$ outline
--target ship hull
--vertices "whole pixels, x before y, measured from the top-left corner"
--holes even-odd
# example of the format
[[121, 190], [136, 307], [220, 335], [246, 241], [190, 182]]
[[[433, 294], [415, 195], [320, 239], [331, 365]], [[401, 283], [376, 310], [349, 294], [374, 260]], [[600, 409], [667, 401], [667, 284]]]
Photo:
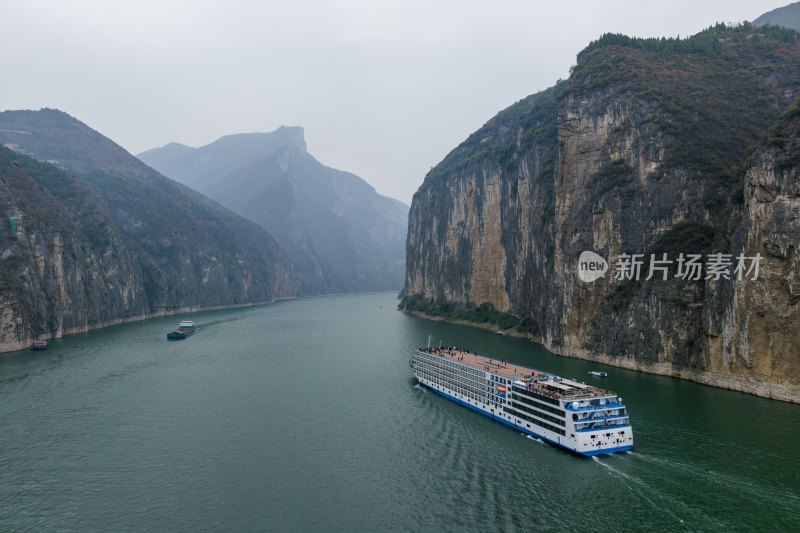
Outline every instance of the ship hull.
[[585, 457], [621, 452], [625, 452], [631, 450], [633, 446], [629, 445], [612, 448], [608, 448], [600, 450], [580, 451], [574, 449], [565, 444], [552, 439], [496, 415], [477, 406], [455, 397], [443, 391], [437, 389], [420, 381], [419, 383], [427, 389], [462, 406], [466, 407], [505, 425], [553, 445]]
[[184, 339], [194, 333], [195, 329], [194, 327], [189, 328], [187, 327], [182, 327], [174, 331], [167, 334], [167, 340], [180, 340]]

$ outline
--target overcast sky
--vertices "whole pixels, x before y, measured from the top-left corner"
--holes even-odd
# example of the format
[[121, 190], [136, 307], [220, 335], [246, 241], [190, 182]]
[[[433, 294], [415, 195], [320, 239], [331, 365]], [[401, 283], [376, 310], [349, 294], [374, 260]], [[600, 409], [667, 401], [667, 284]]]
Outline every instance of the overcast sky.
[[0, 0], [0, 59], [4, 76], [0, 85], [0, 109], [57, 108], [67, 112], [135, 154], [173, 141], [198, 147], [230, 133], [271, 131], [282, 125], [304, 126], [309, 152], [326, 165], [356, 173], [382, 193], [408, 203], [428, 170], [465, 138], [503, 108], [566, 77], [579, 51], [606, 31], [641, 37], [691, 35], [714, 23], [753, 20], [766, 11], [788, 4], [791, 0], [676, 0], [653, 2], [639, 0], [535, 1], [367, 1], [168, 1], [72, 1]]

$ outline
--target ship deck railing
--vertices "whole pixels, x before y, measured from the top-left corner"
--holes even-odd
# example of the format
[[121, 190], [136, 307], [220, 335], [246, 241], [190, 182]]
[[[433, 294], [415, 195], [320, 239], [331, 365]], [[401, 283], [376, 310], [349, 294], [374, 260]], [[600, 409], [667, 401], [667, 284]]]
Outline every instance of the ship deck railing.
[[608, 418], [612, 418], [625, 417], [630, 415], [624, 414], [615, 414], [611, 415], [605, 412], [605, 410], [601, 410], [593, 413], [589, 417], [577, 419], [575, 422], [577, 423], [593, 421], [600, 420]]
[[616, 402], [610, 402], [608, 401], [604, 404], [591, 404], [587, 406], [580, 406], [576, 408], [571, 405], [565, 405], [566, 409], [573, 412], [577, 412], [593, 410], [600, 410], [616, 408], [622, 408], [626, 405]]
[[616, 415], [608, 417], [604, 417], [589, 419], [580, 419], [573, 422], [577, 425], [580, 424], [592, 423], [605, 422], [609, 422], [615, 420], [620, 420], [629, 419], [629, 415], [625, 414], [626, 415]]
[[629, 422], [625, 424], [610, 424], [588, 428], [575, 429], [576, 432], [586, 432], [611, 429], [612, 430], [631, 427]]
[[563, 378], [543, 371], [525, 367], [479, 355], [466, 350], [449, 347], [428, 348], [423, 347], [416, 350], [420, 353], [442, 357], [446, 359], [471, 368], [487, 371], [494, 375], [502, 377], [516, 384], [521, 381], [527, 390], [557, 400], [573, 401], [580, 400], [589, 400], [615, 395], [610, 392], [594, 386]]

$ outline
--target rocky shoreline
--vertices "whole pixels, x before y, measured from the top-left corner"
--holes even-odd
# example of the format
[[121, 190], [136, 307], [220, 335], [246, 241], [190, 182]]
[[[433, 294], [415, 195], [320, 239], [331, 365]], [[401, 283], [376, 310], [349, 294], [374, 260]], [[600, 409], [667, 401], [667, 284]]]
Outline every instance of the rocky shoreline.
[[250, 303], [209, 306], [190, 306], [129, 317], [118, 318], [94, 324], [67, 328], [59, 332], [43, 334], [21, 340], [4, 342], [0, 343], [0, 354], [29, 349], [33, 344], [34, 340], [45, 340], [58, 339], [69, 335], [78, 334], [101, 329], [106, 327], [166, 316], [171, 316], [182, 313], [199, 312], [259, 306], [271, 304], [283, 300], [297, 299], [297, 297], [281, 297], [266, 301]]

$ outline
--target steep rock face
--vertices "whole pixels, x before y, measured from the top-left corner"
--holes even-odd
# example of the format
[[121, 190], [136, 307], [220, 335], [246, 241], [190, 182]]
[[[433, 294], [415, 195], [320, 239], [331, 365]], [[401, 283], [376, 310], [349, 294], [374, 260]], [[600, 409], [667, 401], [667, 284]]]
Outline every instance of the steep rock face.
[[759, 277], [755, 280], [746, 277], [743, 283], [736, 284], [719, 319], [719, 335], [714, 338], [711, 347], [711, 371], [749, 376], [783, 385], [781, 389], [787, 396], [800, 381], [800, 268], [800, 143], [800, 115], [795, 104], [794, 116], [783, 125], [785, 145], [782, 149], [765, 149], [756, 153], [755, 164], [747, 171], [745, 216], [736, 235], [735, 246], [749, 256], [761, 254]]
[[[549, 276], [553, 275], [552, 251], [554, 246], [553, 232], [554, 186], [552, 178], [557, 155], [556, 102], [558, 87], [530, 97], [512, 106], [507, 114], [496, 117], [453, 152], [435, 169], [414, 197], [409, 216], [409, 228], [406, 251], [406, 295], [421, 295], [430, 300], [454, 302], [468, 307], [491, 301], [497, 309], [507, 311], [514, 309], [522, 313], [545, 307], [550, 299]], [[507, 146], [529, 146], [518, 159], [509, 157]]]
[[[746, 26], [732, 29], [719, 26], [685, 42], [639, 41], [613, 36], [584, 51], [570, 80], [518, 103], [498, 115], [445, 158], [426, 178], [412, 203], [407, 244], [406, 296], [420, 295], [430, 302], [449, 302], [467, 308], [487, 302], [520, 318], [520, 330], [555, 352], [800, 402], [796, 325], [798, 272], [794, 244], [800, 242], [789, 178], [764, 175], [765, 161], [745, 172], [748, 155], [800, 90], [796, 66], [800, 56], [796, 35], [778, 32], [766, 37]], [[610, 263], [605, 276], [589, 284], [578, 278], [578, 259], [583, 251], [594, 251]], [[758, 280], [735, 279], [736, 257], [768, 256]], [[732, 279], [706, 279], [710, 253], [730, 254]], [[677, 260], [680, 254], [700, 254], [703, 267], [701, 279], [678, 277]], [[638, 279], [619, 279], [618, 262], [631, 254], [641, 254], [643, 264]], [[660, 261], [665, 256], [671, 261], [666, 273], [656, 269], [648, 281], [650, 256]]]
[[[4, 337], [0, 339], [1, 352], [28, 343], [32, 335], [46, 338], [102, 326], [109, 323], [186, 310], [266, 302], [297, 295], [297, 282], [293, 269], [277, 243], [261, 228], [195, 192], [158, 174], [103, 136], [60, 111], [44, 110], [0, 113], [0, 141], [18, 152], [5, 151], [6, 168], [0, 177], [8, 192], [4, 214], [20, 216], [23, 237], [4, 241], [0, 262], [8, 291], [3, 291], [4, 301], [17, 301], [5, 306], [3, 314]], [[32, 160], [19, 152], [50, 162], [64, 170]], [[13, 188], [23, 177], [31, 186]]]
[[[149, 310], [140, 264], [137, 258], [138, 247], [115, 226], [106, 222], [104, 213], [71, 176], [48, 165], [42, 165], [0, 147], [0, 211], [8, 216], [3, 222], [4, 230], [0, 236], [0, 346], [5, 350], [20, 349], [30, 345], [35, 338], [54, 337], [81, 331], [127, 318], [146, 316]], [[71, 211], [67, 209], [45, 189], [52, 182], [59, 183], [60, 191], [71, 198]], [[17, 218], [16, 236], [12, 234], [8, 225], [11, 216]]]
[[[695, 179], [683, 168], [663, 170], [661, 164], [665, 147], [664, 133], [653, 122], [654, 109], [652, 105], [609, 91], [600, 91], [587, 96], [568, 95], [562, 102], [559, 126], [559, 168], [556, 175], [555, 249], [556, 285], [561, 289], [556, 299], [564, 304], [558, 320], [550, 325], [545, 339], [548, 344], [570, 349], [585, 349], [615, 358], [636, 354], [637, 366], [669, 362], [678, 354], [687, 354], [683, 337], [694, 328], [695, 313], [682, 309], [674, 310], [671, 303], [682, 290], [695, 294], [701, 291], [691, 283], [643, 283], [641, 298], [617, 305], [614, 294], [622, 285], [610, 274], [588, 285], [577, 278], [577, 259], [583, 251], [590, 250], [609, 260], [612, 268], [622, 253], [641, 254], [648, 258], [655, 242], [663, 231], [684, 220], [704, 220], [703, 206], [692, 201], [706, 194], [704, 181]], [[648, 274], [649, 265], [643, 265], [641, 280]], [[704, 250], [685, 249], [685, 253], [700, 253]], [[699, 362], [687, 360], [680, 363], [692, 366]]]

